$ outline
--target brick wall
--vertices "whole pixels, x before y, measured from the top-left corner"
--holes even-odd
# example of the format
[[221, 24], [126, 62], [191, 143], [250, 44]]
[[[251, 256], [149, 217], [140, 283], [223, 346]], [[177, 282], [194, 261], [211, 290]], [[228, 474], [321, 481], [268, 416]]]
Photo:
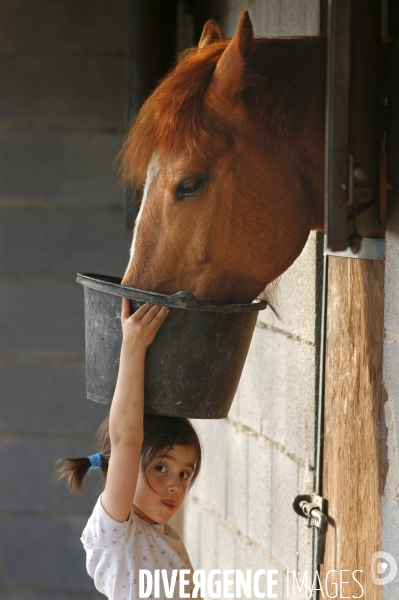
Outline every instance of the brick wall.
[[0, 265], [0, 476], [0, 600], [58, 600], [99, 598], [86, 571], [79, 537], [97, 494], [98, 480], [91, 476], [91, 486], [76, 500], [57, 481], [53, 462], [62, 455], [86, 455], [93, 452], [92, 436], [104, 413], [104, 407], [85, 401], [83, 289], [74, 283], [77, 270], [120, 275], [126, 266], [131, 235], [125, 232], [122, 202], [111, 166], [125, 131], [125, 65], [127, 22], [127, 0], [0, 0]]

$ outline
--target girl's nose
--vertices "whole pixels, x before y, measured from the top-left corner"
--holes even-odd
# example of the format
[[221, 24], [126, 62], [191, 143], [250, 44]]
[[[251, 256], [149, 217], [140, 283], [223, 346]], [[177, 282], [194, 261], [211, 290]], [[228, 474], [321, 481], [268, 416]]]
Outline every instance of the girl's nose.
[[169, 480], [168, 487], [169, 491], [180, 491], [182, 483], [181, 484], [182, 481], [180, 477], [171, 477], [170, 482]]

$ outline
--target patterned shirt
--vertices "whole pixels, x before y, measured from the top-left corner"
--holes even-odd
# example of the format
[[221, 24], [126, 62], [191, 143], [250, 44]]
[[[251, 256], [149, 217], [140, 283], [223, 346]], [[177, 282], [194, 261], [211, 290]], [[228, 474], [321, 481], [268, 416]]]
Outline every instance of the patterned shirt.
[[[150, 524], [136, 516], [132, 510], [127, 521], [121, 523], [111, 518], [104, 510], [100, 496], [84, 530], [81, 539], [86, 552], [86, 564], [88, 573], [94, 580], [96, 588], [111, 600], [133, 600], [139, 598], [139, 571], [144, 568], [152, 573], [156, 570], [166, 569], [168, 577], [167, 581], [170, 586], [173, 570], [190, 570], [190, 574], [185, 574], [184, 578], [191, 583], [184, 587], [184, 593], [191, 593], [193, 587], [192, 580], [193, 569], [183, 542], [173, 529], [166, 524]], [[160, 574], [160, 600], [166, 600], [161, 573]], [[179, 571], [177, 577], [173, 598], [179, 599]], [[150, 599], [155, 598], [153, 589]]]

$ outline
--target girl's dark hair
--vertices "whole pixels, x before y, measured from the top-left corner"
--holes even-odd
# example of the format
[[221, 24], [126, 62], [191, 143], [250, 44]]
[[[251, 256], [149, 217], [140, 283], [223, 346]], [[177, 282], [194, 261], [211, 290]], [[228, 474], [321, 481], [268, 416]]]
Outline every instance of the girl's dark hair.
[[[194, 447], [197, 453], [197, 461], [189, 483], [189, 489], [198, 477], [202, 460], [202, 450], [199, 438], [195, 430], [189, 420], [185, 418], [148, 414], [144, 414], [144, 436], [141, 453], [141, 465], [142, 471], [145, 475], [152, 460], [175, 445], [190, 446]], [[66, 458], [57, 461], [63, 465], [59, 468], [59, 479], [66, 478], [68, 486], [75, 495], [80, 492], [84, 478], [91, 467], [91, 463], [88, 457]], [[111, 452], [111, 445], [109, 433], [109, 417], [107, 416], [100, 426], [96, 436], [97, 445], [102, 456], [102, 464], [101, 468], [103, 476], [107, 478], [108, 464]]]

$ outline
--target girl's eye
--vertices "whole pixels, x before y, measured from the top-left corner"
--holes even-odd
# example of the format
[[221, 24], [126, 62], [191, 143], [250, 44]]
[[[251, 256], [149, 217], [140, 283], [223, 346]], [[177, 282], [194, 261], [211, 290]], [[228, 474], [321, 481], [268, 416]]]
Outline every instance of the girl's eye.
[[178, 185], [176, 193], [176, 200], [183, 200], [188, 197], [194, 196], [196, 194], [201, 190], [203, 186], [204, 180], [203, 178], [192, 178], [184, 181]]
[[181, 471], [180, 476], [182, 479], [187, 479], [185, 480], [189, 479], [190, 475], [188, 472], [182, 472]]
[[164, 472], [166, 471], [166, 467], [163, 465], [158, 465], [154, 468], [160, 472]]

